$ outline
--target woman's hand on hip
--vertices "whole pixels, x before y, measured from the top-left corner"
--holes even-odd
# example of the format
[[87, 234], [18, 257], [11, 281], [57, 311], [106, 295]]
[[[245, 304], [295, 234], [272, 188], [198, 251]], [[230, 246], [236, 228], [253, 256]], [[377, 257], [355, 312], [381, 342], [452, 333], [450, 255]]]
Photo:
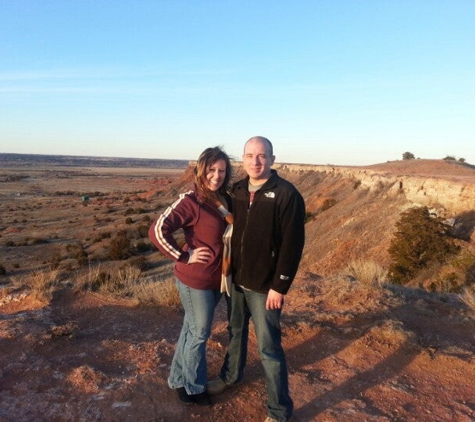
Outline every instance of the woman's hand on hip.
[[205, 264], [208, 263], [211, 258], [211, 252], [209, 248], [207, 247], [198, 247], [200, 248], [192, 249], [188, 249], [189, 257], [188, 264], [197, 263], [201, 263]]

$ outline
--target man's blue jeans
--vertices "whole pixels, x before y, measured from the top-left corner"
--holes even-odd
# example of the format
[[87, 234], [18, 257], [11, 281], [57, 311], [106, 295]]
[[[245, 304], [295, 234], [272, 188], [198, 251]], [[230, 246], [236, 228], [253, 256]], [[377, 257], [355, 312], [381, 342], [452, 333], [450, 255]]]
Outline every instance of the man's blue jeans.
[[232, 284], [230, 319], [229, 324], [230, 342], [220, 376], [225, 383], [229, 385], [242, 381], [246, 364], [249, 328], [249, 321], [252, 317], [258, 343], [258, 350], [264, 369], [266, 378], [268, 399], [267, 406], [269, 416], [279, 421], [286, 421], [292, 416], [293, 408], [293, 403], [289, 394], [287, 366], [284, 351], [281, 345], [281, 331], [280, 322], [281, 310], [265, 310], [267, 294], [254, 292], [237, 287]]
[[201, 393], [205, 391], [207, 378], [206, 349], [206, 343], [211, 334], [212, 321], [215, 309], [222, 295], [219, 290], [202, 290], [194, 289], [184, 284], [176, 278], [176, 284], [185, 313], [183, 324], [176, 347], [168, 380], [169, 388], [176, 389], [182, 387], [186, 389], [187, 393], [192, 395]]

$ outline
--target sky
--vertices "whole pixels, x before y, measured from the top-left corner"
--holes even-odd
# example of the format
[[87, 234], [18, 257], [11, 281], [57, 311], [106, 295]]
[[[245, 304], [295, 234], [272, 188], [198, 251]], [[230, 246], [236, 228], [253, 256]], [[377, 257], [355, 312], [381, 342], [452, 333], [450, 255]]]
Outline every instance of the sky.
[[441, 159], [449, 155], [475, 165], [475, 0], [377, 0], [241, 0], [127, 0], [0, 0], [0, 152], [92, 156], [176, 159], [195, 160], [206, 147], [220, 145], [235, 159], [241, 159], [244, 144], [251, 136], [262, 135], [273, 141], [276, 162], [345, 165], [369, 165], [402, 159], [403, 152], [411, 152], [416, 158]]

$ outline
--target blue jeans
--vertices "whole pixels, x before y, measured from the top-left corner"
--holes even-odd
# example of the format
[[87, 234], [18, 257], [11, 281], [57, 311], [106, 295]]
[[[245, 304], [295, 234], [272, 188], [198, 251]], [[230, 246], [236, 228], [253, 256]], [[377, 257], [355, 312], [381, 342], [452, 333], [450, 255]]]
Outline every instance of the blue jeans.
[[216, 305], [217, 305], [222, 295], [219, 290], [202, 290], [194, 289], [184, 284], [176, 278], [176, 284], [185, 313], [183, 323], [172, 362], [168, 383], [171, 389], [176, 389], [184, 386], [188, 394], [192, 395], [201, 393], [205, 391], [207, 378], [206, 349], [206, 343], [211, 334], [212, 322]]
[[221, 369], [220, 377], [228, 385], [241, 382], [243, 378], [247, 357], [247, 352], [249, 329], [249, 321], [252, 317], [258, 343], [258, 350], [264, 369], [266, 378], [268, 399], [267, 406], [269, 416], [279, 421], [287, 421], [293, 414], [293, 403], [289, 393], [287, 366], [284, 351], [281, 344], [281, 331], [280, 322], [281, 310], [266, 310], [265, 306], [268, 294], [264, 294], [242, 289], [232, 284], [231, 305], [229, 324], [230, 342], [224, 363]]

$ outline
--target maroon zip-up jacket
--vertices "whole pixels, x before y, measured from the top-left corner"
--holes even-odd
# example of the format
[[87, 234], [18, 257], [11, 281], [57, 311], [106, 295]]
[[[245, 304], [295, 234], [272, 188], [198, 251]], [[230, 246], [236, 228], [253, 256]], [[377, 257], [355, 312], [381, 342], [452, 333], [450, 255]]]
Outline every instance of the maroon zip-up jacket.
[[[153, 244], [164, 254], [175, 261], [174, 274], [181, 282], [193, 288], [202, 290], [211, 289], [220, 289], [223, 246], [222, 237], [227, 224], [219, 211], [214, 205], [207, 202], [200, 202], [195, 191], [191, 190], [180, 195], [178, 199], [153, 223], [149, 230], [149, 237]], [[207, 264], [198, 263], [188, 264], [189, 259], [188, 248], [195, 249], [202, 246], [209, 247], [212, 257]], [[182, 227], [185, 238], [185, 245], [181, 248], [172, 234]], [[226, 198], [228, 202], [229, 207], [230, 199]]]

